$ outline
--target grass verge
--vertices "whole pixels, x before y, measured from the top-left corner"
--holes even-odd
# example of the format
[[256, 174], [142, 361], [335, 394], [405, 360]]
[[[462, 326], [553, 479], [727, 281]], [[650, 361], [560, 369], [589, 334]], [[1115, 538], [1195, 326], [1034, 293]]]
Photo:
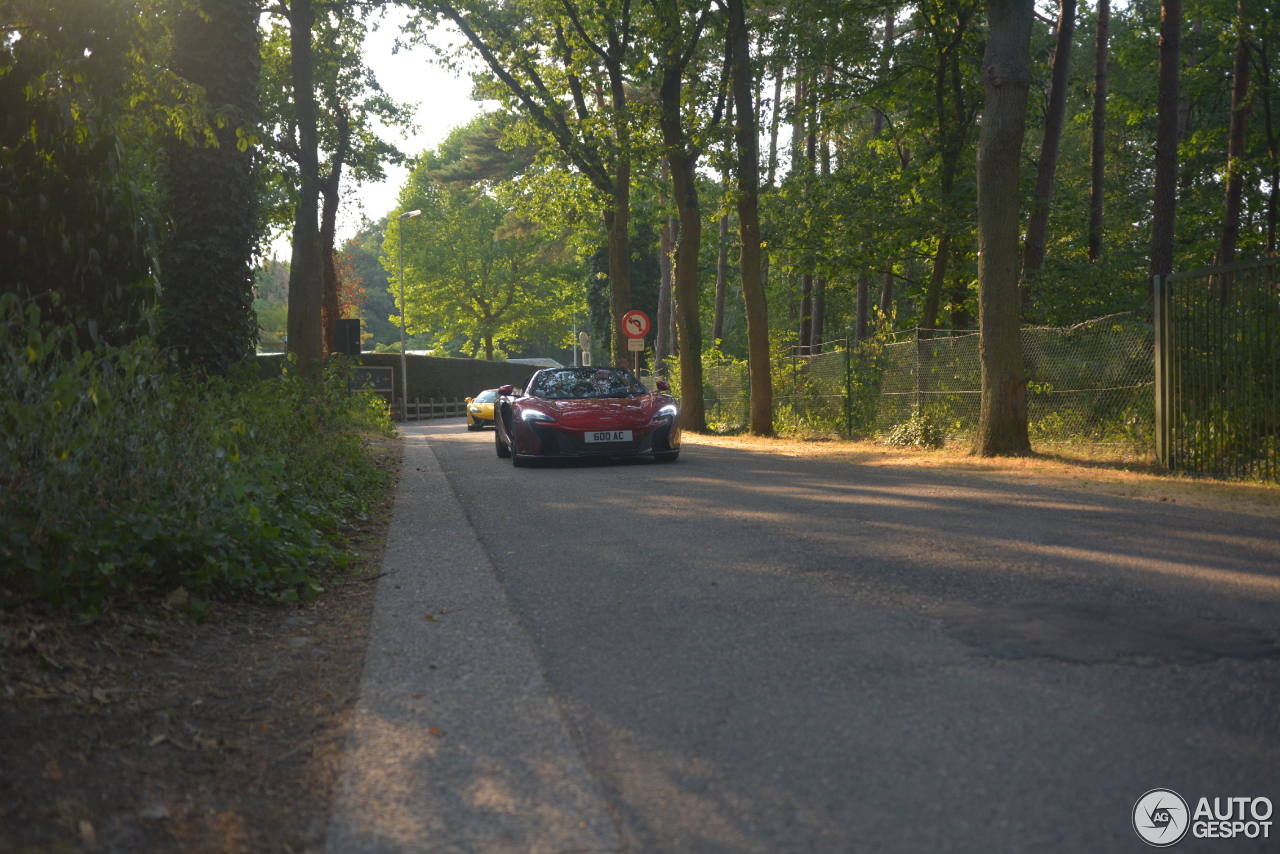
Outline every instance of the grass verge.
[[925, 469], [1000, 482], [1028, 484], [1137, 499], [1275, 517], [1280, 516], [1280, 485], [1196, 478], [1168, 473], [1151, 460], [1099, 457], [1093, 452], [1058, 449], [1022, 458], [985, 458], [972, 456], [958, 448], [932, 449], [888, 446], [872, 441], [816, 440], [684, 434], [683, 443], [694, 446], [725, 447], [782, 455], [825, 460], [833, 463]]

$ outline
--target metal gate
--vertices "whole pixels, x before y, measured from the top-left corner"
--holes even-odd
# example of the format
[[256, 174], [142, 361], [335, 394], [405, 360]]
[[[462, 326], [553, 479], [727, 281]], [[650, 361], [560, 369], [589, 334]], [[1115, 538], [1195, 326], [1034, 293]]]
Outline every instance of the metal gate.
[[1170, 469], [1232, 477], [1254, 477], [1275, 480], [1280, 474], [1276, 448], [1280, 442], [1280, 289], [1280, 258], [1262, 260], [1154, 277], [1155, 309], [1156, 453], [1161, 462]]

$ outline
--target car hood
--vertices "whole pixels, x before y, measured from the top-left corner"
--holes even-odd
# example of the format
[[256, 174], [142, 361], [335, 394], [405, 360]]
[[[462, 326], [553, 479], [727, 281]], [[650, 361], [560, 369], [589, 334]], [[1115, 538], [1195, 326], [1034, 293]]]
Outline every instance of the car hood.
[[649, 394], [631, 398], [612, 398], [589, 400], [570, 400], [538, 401], [537, 406], [553, 416], [562, 426], [571, 429], [625, 428], [649, 423], [657, 409], [666, 402], [660, 395]]

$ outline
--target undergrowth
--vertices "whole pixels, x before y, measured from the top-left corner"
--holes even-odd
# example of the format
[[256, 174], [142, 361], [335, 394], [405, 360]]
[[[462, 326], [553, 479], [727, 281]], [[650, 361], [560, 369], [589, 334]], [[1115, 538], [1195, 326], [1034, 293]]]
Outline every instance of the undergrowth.
[[43, 324], [38, 310], [4, 294], [0, 304], [0, 600], [32, 597], [96, 613], [112, 601], [184, 589], [197, 616], [210, 596], [254, 596], [289, 601], [319, 593], [318, 571], [347, 561], [342, 538], [350, 520], [366, 512], [388, 483], [388, 475], [376, 466], [359, 431], [391, 431], [383, 406], [368, 395], [349, 395], [345, 364], [330, 365], [320, 382], [287, 371], [280, 379], [261, 380], [249, 368], [229, 378], [182, 375], [149, 338], [118, 347], [77, 348], [74, 329]]

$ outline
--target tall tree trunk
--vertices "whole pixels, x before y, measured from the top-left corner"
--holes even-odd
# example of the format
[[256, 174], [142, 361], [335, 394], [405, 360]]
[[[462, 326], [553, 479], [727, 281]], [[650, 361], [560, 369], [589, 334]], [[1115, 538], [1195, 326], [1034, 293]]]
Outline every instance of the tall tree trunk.
[[[727, 159], [722, 166], [721, 187], [721, 215], [719, 219], [717, 266], [714, 301], [712, 340], [715, 347], [720, 348], [724, 335], [724, 317], [728, 270], [728, 246], [729, 220], [727, 208], [723, 203], [728, 193], [729, 181], [729, 168]], [[731, 98], [726, 106], [726, 120], [732, 128], [734, 120], [734, 105]]]
[[678, 329], [680, 361], [681, 428], [694, 432], [704, 432], [706, 427], [702, 390], [702, 337], [700, 328], [697, 266], [700, 249], [701, 227], [701, 214], [696, 185], [696, 157], [682, 152], [678, 155], [669, 149], [667, 156], [672, 165], [672, 176], [679, 220], [679, 231], [676, 244], [673, 289], [676, 296], [676, 324]]
[[953, 335], [970, 328], [972, 318], [967, 304], [968, 292], [968, 283], [963, 277], [957, 274], [953, 279], [953, 284], [950, 292], [949, 323]]
[[778, 160], [778, 135], [781, 112], [782, 82], [783, 67], [780, 62], [775, 70], [774, 91], [770, 124], [770, 141], [767, 180], [767, 186], [771, 188], [775, 185]]
[[1266, 217], [1266, 244], [1268, 257], [1276, 254], [1277, 242], [1277, 218], [1280, 198], [1280, 136], [1274, 128], [1271, 104], [1271, 77], [1268, 57], [1269, 43], [1264, 37], [1258, 49], [1264, 116], [1264, 128], [1268, 154], [1270, 191], [1268, 197]]
[[[724, 317], [727, 282], [728, 260], [728, 242], [729, 224], [727, 211], [719, 216], [719, 246], [718, 250], [712, 337], [714, 344], [719, 347], [724, 335]], [[727, 188], [727, 179], [721, 183], [723, 188]]]
[[1076, 20], [1076, 0], [1060, 0], [1047, 113], [1030, 216], [1027, 225], [1023, 264], [1023, 274], [1027, 284], [1026, 301], [1031, 299], [1031, 282], [1042, 268], [1046, 250], [1047, 230], [1053, 196], [1056, 169], [1065, 119], [1071, 58]]
[[336, 215], [340, 200], [340, 186], [342, 170], [349, 151], [350, 133], [348, 115], [343, 105], [336, 103], [333, 107], [338, 135], [338, 143], [331, 157], [328, 175], [321, 182], [322, 204], [320, 228], [320, 241], [322, 257], [322, 326], [325, 354], [331, 354], [337, 351], [337, 322], [341, 313], [339, 295], [340, 282], [337, 270], [335, 245], [336, 231]]
[[791, 148], [791, 172], [796, 172], [800, 167], [804, 155], [807, 99], [806, 82], [800, 60], [797, 58], [796, 78], [793, 99], [792, 131]]
[[768, 332], [767, 305], [762, 274], [760, 229], [758, 211], [759, 179], [759, 142], [755, 107], [751, 102], [751, 74], [748, 33], [742, 0], [727, 0], [728, 34], [730, 53], [731, 83], [736, 112], [735, 137], [737, 156], [737, 195], [740, 257], [739, 266], [746, 318], [750, 383], [750, 431], [757, 436], [773, 434], [772, 387]]
[[801, 294], [799, 324], [799, 351], [801, 355], [808, 354], [812, 343], [813, 293], [813, 274], [807, 272], [801, 275]]
[[982, 380], [980, 420], [973, 453], [985, 456], [1029, 453], [1025, 372], [1020, 331], [1019, 262], [1019, 177], [1017, 168], [1024, 140], [1026, 109], [1031, 78], [1029, 59], [1034, 0], [986, 0], [989, 31], [982, 67], [985, 95], [977, 157], [978, 258]]
[[860, 273], [857, 282], [854, 336], [855, 342], [860, 342], [867, 337], [869, 308], [869, 286], [866, 273]]
[[826, 291], [828, 280], [826, 276], [820, 276], [815, 279], [813, 297], [813, 312], [811, 324], [811, 352], [820, 354], [825, 332], [825, 323]]
[[631, 260], [629, 230], [630, 179], [631, 165], [628, 150], [620, 149], [617, 153], [617, 161], [615, 165], [615, 186], [612, 215], [608, 222], [610, 304], [614, 360], [619, 360], [627, 355], [627, 339], [622, 329], [622, 319], [631, 309]]
[[1182, 0], [1162, 0], [1157, 101], [1157, 124], [1151, 246], [1149, 264], [1149, 296], [1153, 285], [1150, 277], [1172, 273], [1173, 264], [1178, 175], [1179, 75], [1182, 16]]
[[[889, 57], [894, 37], [896, 10], [892, 9], [886, 13], [883, 30], [882, 48], [879, 65], [880, 78], [884, 80], [889, 64]], [[885, 115], [877, 109], [873, 109], [872, 120], [872, 135], [877, 137], [882, 133]]]
[[[931, 339], [937, 326], [937, 319], [946, 277], [947, 267], [951, 253], [950, 249], [951, 239], [950, 233], [944, 230], [940, 236], [933, 260], [930, 280], [926, 293], [920, 323], [920, 338]], [[944, 196], [948, 191], [944, 190]]]
[[300, 188], [293, 229], [287, 324], [287, 350], [296, 355], [298, 368], [308, 374], [313, 365], [324, 359], [322, 324], [323, 273], [318, 224], [318, 198], [319, 194], [317, 113], [313, 81], [312, 34], [314, 15], [311, 0], [292, 0], [289, 9], [292, 84], [298, 133]]
[[688, 138], [683, 122], [682, 107], [684, 65], [670, 57], [664, 68], [659, 94], [659, 126], [670, 168], [679, 224], [676, 247], [673, 287], [680, 359], [681, 426], [692, 432], [705, 432], [706, 425], [702, 386], [702, 336], [700, 327], [697, 268], [700, 249], [702, 220], [697, 185], [696, 169], [699, 153]]
[[668, 274], [670, 278], [670, 287], [668, 304], [669, 308], [669, 352], [679, 357], [679, 336], [677, 323], [676, 308], [677, 296], [674, 283], [675, 253], [679, 228], [678, 218], [674, 215], [668, 215], [660, 238], [668, 259]]
[[1105, 140], [1106, 106], [1108, 83], [1110, 0], [1099, 0], [1097, 12], [1097, 26], [1095, 38], [1095, 63], [1092, 122], [1090, 213], [1088, 237], [1088, 256], [1090, 261], [1095, 261], [1102, 257], [1105, 169]]
[[1234, 61], [1228, 147], [1227, 177], [1221, 238], [1217, 261], [1221, 266], [1234, 263], [1239, 232], [1244, 178], [1243, 169], [1248, 116], [1251, 108], [1249, 97], [1249, 70], [1250, 62], [1249, 25], [1245, 18], [1244, 5], [1242, 0], [1238, 3], [1237, 42]]
[[173, 227], [161, 250], [161, 341], [177, 354], [182, 365], [221, 375], [252, 355], [257, 332], [253, 310], [253, 257], [257, 240], [255, 152], [237, 148], [237, 128], [250, 129], [259, 123], [259, 43], [256, 5], [248, 0], [207, 0], [179, 11], [174, 24], [174, 72], [205, 89], [209, 103], [233, 117], [228, 126], [214, 130], [218, 147], [192, 146], [176, 140], [167, 145], [164, 212]]
[[[932, 330], [937, 327], [937, 317], [951, 252], [952, 223], [958, 215], [955, 194], [955, 179], [959, 169], [959, 160], [965, 147], [971, 114], [967, 114], [962, 87], [959, 81], [961, 73], [957, 41], [945, 48], [939, 50], [934, 71], [934, 97], [939, 145], [940, 194], [942, 207], [939, 240], [920, 324], [922, 338], [932, 338]], [[1017, 157], [1009, 163], [1019, 162]]]
[[953, 337], [958, 331], [969, 330], [972, 318], [968, 308], [968, 281], [962, 274], [960, 266], [962, 259], [962, 250], [953, 243], [952, 249], [953, 255], [951, 264], [952, 278], [952, 285], [949, 295], [949, 323]]
[[[671, 321], [672, 263], [671, 254], [674, 244], [668, 221], [665, 218], [660, 228], [659, 264], [660, 278], [656, 324], [655, 345], [655, 373], [666, 374], [666, 359], [671, 352], [671, 338], [670, 331]], [[661, 165], [661, 186], [665, 187], [666, 183], [669, 178], [668, 162], [663, 157]], [[665, 208], [669, 200], [665, 190], [661, 190], [659, 196], [660, 208]]]
[[[896, 10], [890, 9], [886, 14], [885, 18], [882, 49], [879, 66], [882, 81], [887, 78], [894, 37]], [[893, 296], [892, 263], [886, 260], [886, 266], [881, 285], [879, 306], [887, 324], [891, 312]], [[883, 131], [884, 115], [877, 110], [873, 116], [873, 135], [878, 137]], [[860, 341], [866, 337], [865, 318], [864, 316], [862, 332], [857, 336]], [[860, 282], [860, 287], [865, 286], [865, 282]], [[866, 315], [865, 306], [861, 310]]]
[[[813, 308], [810, 338], [811, 352], [820, 354], [825, 331], [827, 276], [819, 276], [815, 281], [813, 295]], [[831, 157], [829, 139], [825, 128], [821, 133], [819, 165], [820, 174], [825, 182], [830, 176]], [[812, 152], [815, 142], [815, 135], [811, 130], [809, 147]], [[833, 73], [828, 69], [825, 74], [828, 85]]]

